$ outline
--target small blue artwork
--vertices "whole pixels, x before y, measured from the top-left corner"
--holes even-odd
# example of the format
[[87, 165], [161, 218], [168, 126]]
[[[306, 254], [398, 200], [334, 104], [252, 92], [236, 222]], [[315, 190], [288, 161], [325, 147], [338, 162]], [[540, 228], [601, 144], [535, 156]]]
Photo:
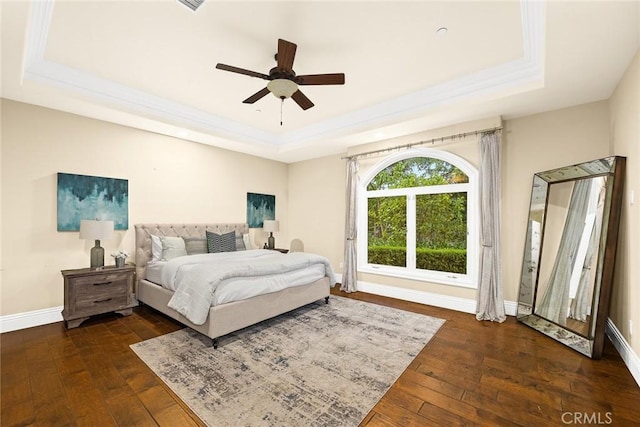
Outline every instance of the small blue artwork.
[[121, 179], [59, 173], [57, 173], [57, 231], [79, 231], [81, 220], [86, 219], [113, 220], [115, 230], [128, 230], [128, 180]]
[[275, 220], [275, 195], [269, 195], [253, 193], [247, 193], [247, 221], [249, 228], [263, 228], [263, 220]]

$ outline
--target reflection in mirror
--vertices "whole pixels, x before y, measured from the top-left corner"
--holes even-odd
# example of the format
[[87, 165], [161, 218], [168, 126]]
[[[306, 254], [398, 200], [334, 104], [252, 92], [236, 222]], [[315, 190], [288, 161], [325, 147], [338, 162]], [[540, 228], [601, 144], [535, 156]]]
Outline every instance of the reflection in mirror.
[[606, 177], [602, 177], [563, 182], [550, 185], [548, 195], [544, 258], [541, 259], [535, 313], [544, 318], [567, 328], [579, 334], [590, 338], [589, 324], [591, 305], [595, 281], [596, 260], [595, 255], [600, 235], [604, 202], [604, 191], [606, 187]]
[[518, 320], [588, 356], [596, 358], [601, 355], [614, 265], [625, 162], [624, 157], [611, 157], [581, 164], [539, 173], [534, 176], [518, 304]]

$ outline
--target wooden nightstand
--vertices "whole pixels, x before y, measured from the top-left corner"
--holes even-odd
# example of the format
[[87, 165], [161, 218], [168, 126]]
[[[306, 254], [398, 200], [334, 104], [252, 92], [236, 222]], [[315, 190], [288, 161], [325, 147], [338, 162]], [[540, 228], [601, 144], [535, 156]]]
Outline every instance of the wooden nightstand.
[[290, 251], [287, 249], [279, 248], [275, 248], [270, 250], [274, 250], [280, 252], [284, 254], [288, 253]]
[[137, 304], [133, 294], [135, 267], [129, 265], [122, 267], [108, 266], [98, 270], [89, 268], [68, 270], [61, 270], [64, 280], [64, 308], [62, 315], [66, 323], [67, 328], [73, 328], [77, 327], [90, 316], [110, 312], [116, 312], [126, 316], [132, 314], [132, 308]]

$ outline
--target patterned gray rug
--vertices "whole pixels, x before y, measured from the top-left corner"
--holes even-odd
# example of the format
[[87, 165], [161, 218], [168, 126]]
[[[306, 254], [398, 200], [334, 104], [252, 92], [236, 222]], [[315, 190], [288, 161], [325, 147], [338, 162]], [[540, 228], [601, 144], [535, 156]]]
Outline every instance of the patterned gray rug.
[[357, 426], [443, 324], [444, 320], [331, 295], [329, 304], [318, 302], [222, 338], [218, 349], [213, 349], [209, 339], [189, 328], [132, 345], [134, 351], [208, 426]]

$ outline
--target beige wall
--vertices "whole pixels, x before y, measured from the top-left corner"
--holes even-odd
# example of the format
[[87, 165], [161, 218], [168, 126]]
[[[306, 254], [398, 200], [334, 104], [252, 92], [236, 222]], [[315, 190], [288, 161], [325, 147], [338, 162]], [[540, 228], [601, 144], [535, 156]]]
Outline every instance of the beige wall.
[[[627, 156], [627, 168], [617, 259], [612, 297], [610, 317], [631, 347], [636, 355], [640, 355], [640, 310], [638, 304], [640, 297], [640, 166], [640, 53], [637, 53], [610, 100], [610, 117], [611, 155]], [[635, 200], [632, 205], [630, 196], [633, 191]], [[630, 320], [633, 324], [633, 335], [630, 329]]]
[[[502, 243], [504, 295], [506, 301], [517, 301], [533, 173], [607, 156], [609, 155], [609, 125], [608, 102], [602, 101], [516, 119], [504, 121], [502, 152]], [[320, 248], [329, 255], [338, 272], [342, 256], [342, 241], [337, 241], [335, 236], [342, 236], [344, 227], [344, 191], [345, 161], [337, 156], [290, 164], [290, 212], [295, 224], [291, 229], [292, 234], [305, 232], [305, 245]], [[360, 274], [358, 280], [455, 297], [475, 299], [475, 290], [457, 287], [369, 274]], [[349, 154], [398, 145], [500, 125], [499, 117], [483, 120], [373, 144], [363, 145], [351, 150]], [[433, 147], [454, 152], [478, 167], [477, 135], [443, 145]], [[360, 176], [364, 175], [369, 168], [383, 157], [361, 161]], [[325, 225], [320, 227], [307, 218], [327, 218], [326, 224], [333, 224], [332, 229]], [[324, 203], [311, 203], [317, 193]], [[332, 190], [327, 185], [335, 185]]]
[[[3, 273], [2, 275], [3, 268], [2, 245], [3, 238], [2, 237], [2, 208], [3, 204], [1, 180], [0, 182], [0, 298], [2, 298], [2, 279]], [[1, 133], [2, 125], [2, 121], [0, 120], [0, 179], [2, 176], [2, 131]], [[3, 102], [0, 102], [0, 118], [2, 117]], [[1, 314], [1, 307], [0, 312]]]
[[[2, 197], [1, 249], [2, 257], [0, 316], [59, 306], [63, 304], [62, 269], [81, 268], [89, 265], [90, 243], [80, 240], [77, 232], [57, 232], [56, 173], [61, 172], [128, 179], [129, 183], [129, 231], [116, 232], [116, 238], [102, 242], [106, 254], [105, 264], [114, 263], [109, 253], [120, 248], [133, 252], [134, 240], [133, 224], [145, 222], [246, 222], [246, 192], [276, 194], [276, 216], [281, 222], [281, 230], [276, 236], [277, 241], [288, 241], [288, 165], [263, 159], [65, 113], [2, 99], [1, 193]], [[258, 230], [254, 237], [258, 244], [266, 241], [266, 234]]]
[[306, 251], [320, 254], [329, 258], [336, 271], [341, 271], [340, 266], [343, 256], [344, 219], [345, 211], [345, 189], [346, 173], [344, 160], [338, 155], [290, 164], [289, 169], [289, 216], [290, 220], [289, 229], [291, 238], [298, 238], [302, 240]]

